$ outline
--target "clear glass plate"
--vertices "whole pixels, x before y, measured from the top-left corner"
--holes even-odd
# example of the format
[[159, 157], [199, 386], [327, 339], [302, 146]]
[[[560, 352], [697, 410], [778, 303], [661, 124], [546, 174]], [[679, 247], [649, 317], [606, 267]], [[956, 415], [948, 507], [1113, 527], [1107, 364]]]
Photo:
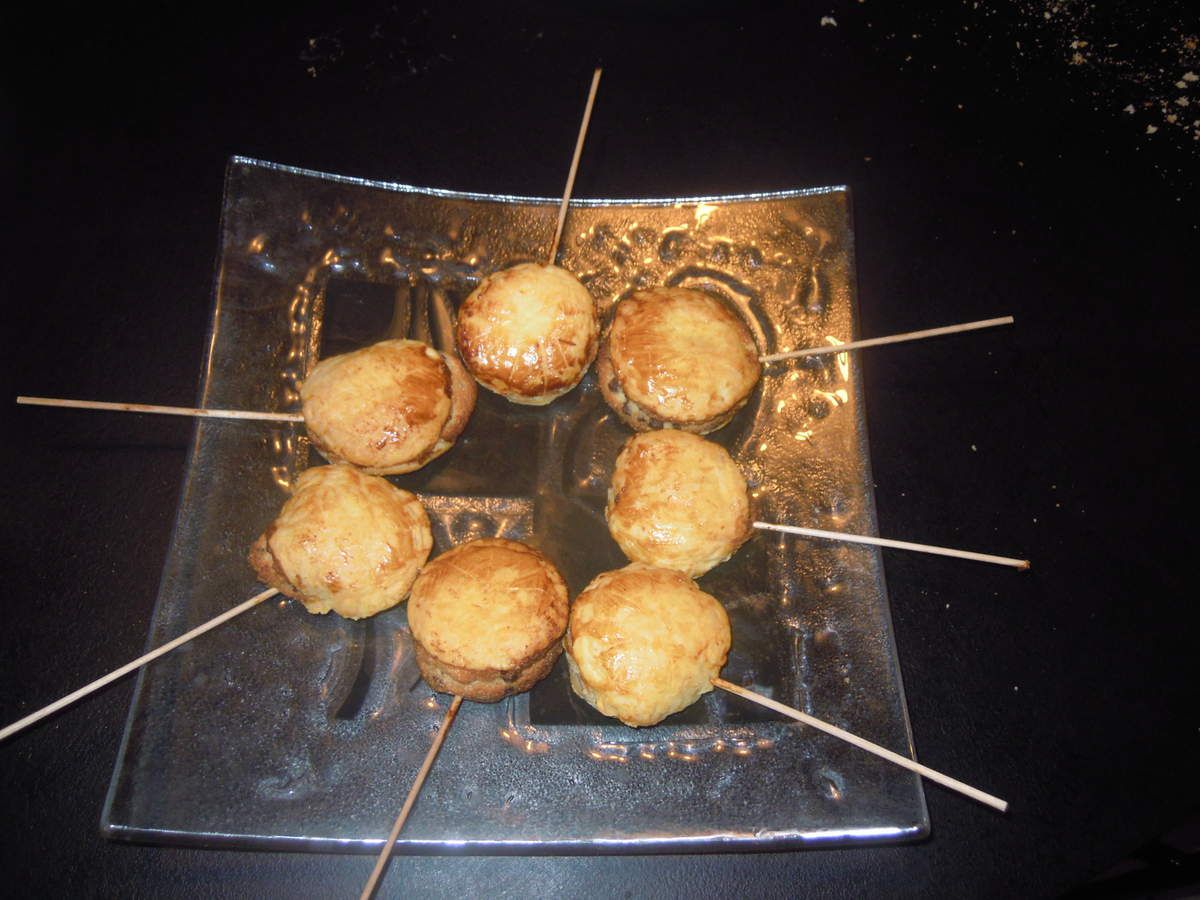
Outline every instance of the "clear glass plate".
[[[465, 704], [399, 841], [398, 852], [725, 850], [912, 839], [929, 832], [920, 778], [835, 740], [717, 691], [652, 729], [634, 730], [601, 716], [571, 694], [562, 660], [532, 692], [495, 705]], [[128, 840], [272, 848], [377, 850], [429, 745], [447, 701], [428, 690], [415, 666], [404, 606], [360, 622], [310, 615], [290, 601], [270, 601], [158, 661], [141, 673], [103, 817], [105, 834]], [[200, 402], [212, 407], [297, 411], [297, 386], [316, 359], [392, 336], [417, 336], [446, 346], [455, 308], [484, 274], [517, 262], [544, 259], [553, 231], [557, 201], [454, 193], [333, 176], [235, 157], [227, 172], [211, 335]], [[630, 291], [663, 283], [718, 293], [743, 314], [765, 352], [854, 337], [856, 308], [849, 194], [844, 187], [736, 197], [576, 202], [567, 219], [561, 263], [581, 278], [605, 310]], [[760, 532], [732, 559], [700, 580], [729, 610], [735, 641], [724, 675], [904, 754], [913, 751], [878, 550]], [[625, 564], [603, 521], [605, 492], [615, 455], [629, 431], [608, 411], [590, 374], [579, 388], [545, 408], [517, 407], [481, 390], [477, 411], [455, 449], [423, 469], [393, 481], [420, 494], [434, 524], [435, 554], [469, 538], [498, 535], [532, 542], [559, 566], [575, 595], [596, 573]], [[749, 479], [757, 518], [846, 531], [876, 532], [861, 383], [854, 355], [772, 365], [745, 409], [713, 437], [729, 449]], [[244, 558], [253, 540], [275, 516], [297, 474], [318, 461], [300, 425], [199, 420], [148, 644], [156, 646], [261, 590]]]

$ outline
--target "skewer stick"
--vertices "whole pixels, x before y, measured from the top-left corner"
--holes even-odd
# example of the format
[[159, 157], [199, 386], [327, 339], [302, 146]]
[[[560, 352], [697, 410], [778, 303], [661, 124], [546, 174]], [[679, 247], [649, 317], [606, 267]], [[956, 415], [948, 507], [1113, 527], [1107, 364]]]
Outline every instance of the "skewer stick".
[[444, 716], [439, 730], [410, 789], [404, 804], [378, 857], [370, 877], [360, 896], [360, 900], [368, 900], [373, 893], [386, 866], [395, 843], [403, 827], [462, 702], [463, 697], [455, 695]]
[[963, 783], [880, 746], [798, 710], [720, 678], [714, 678], [710, 681], [714, 686], [799, 721], [894, 763], [899, 766], [967, 796], [1002, 812], [1007, 811], [1007, 802]]
[[868, 347], [909, 341], [1015, 323], [1012, 316], [996, 318], [928, 329], [826, 346], [821, 346], [761, 356], [758, 360], [763, 364], [790, 359], [817, 355], [838, 353]]
[[564, 226], [567, 209], [572, 192], [578, 166], [602, 70], [598, 67], [594, 72], [570, 168], [558, 214], [556, 229], [548, 260], [548, 265], [554, 265], [558, 251]]
[[250, 609], [265, 600], [279, 593], [278, 589], [270, 588], [201, 625], [77, 690], [76, 691], [0, 730], [0, 741], [67, 706], [165, 654], [181, 645]]
[[303, 416], [298, 413], [276, 413], [241, 410], [193, 408], [126, 403], [117, 403], [24, 396], [17, 396], [16, 403], [23, 405], [30, 405], [159, 414], [198, 417], [295, 422], [304, 422]]
[[755, 521], [752, 526], [757, 529], [781, 532], [803, 536], [922, 552], [1014, 567], [1019, 570], [1028, 570], [1031, 565], [1029, 560], [1012, 558], [918, 543], [861, 535]]

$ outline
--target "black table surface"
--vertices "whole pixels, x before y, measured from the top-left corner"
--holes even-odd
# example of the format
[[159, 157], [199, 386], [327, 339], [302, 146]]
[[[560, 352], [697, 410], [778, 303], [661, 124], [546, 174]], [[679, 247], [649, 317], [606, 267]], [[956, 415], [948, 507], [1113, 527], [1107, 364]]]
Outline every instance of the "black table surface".
[[[922, 13], [871, 0], [810, 5], [618, 2], [574, 12], [553, 5], [364, 3], [349, 12], [326, 5], [217, 4], [141, 13], [31, 5], [7, 16], [3, 97], [6, 229], [0, 418], [4, 629], [0, 634], [0, 721], [12, 721], [141, 653], [172, 527], [192, 424], [184, 420], [15, 407], [17, 393], [192, 405], [207, 328], [224, 168], [234, 153], [325, 171], [452, 189], [544, 196], [560, 193], [591, 68], [606, 67], [575, 191], [578, 197], [690, 196], [848, 183], [853, 192], [862, 336], [1011, 314], [1017, 326], [862, 353], [881, 534], [1032, 558], [1030, 573], [887, 550], [886, 572], [916, 746], [923, 762], [1010, 800], [1006, 816], [927, 784], [932, 837], [915, 845], [765, 854], [614, 857], [404, 857], [393, 861], [383, 895], [602, 895], [1028, 896], [1149, 890], [1093, 880], [1190, 821], [1200, 806], [1195, 590], [1187, 587], [1197, 547], [1187, 478], [1198, 443], [1194, 408], [1200, 146], [1200, 23], [1187, 3], [965, 2]], [[97, 827], [134, 684], [130, 678], [0, 745], [0, 869], [11, 890], [96, 896], [354, 896], [371, 868], [365, 856], [199, 850], [108, 843]]]

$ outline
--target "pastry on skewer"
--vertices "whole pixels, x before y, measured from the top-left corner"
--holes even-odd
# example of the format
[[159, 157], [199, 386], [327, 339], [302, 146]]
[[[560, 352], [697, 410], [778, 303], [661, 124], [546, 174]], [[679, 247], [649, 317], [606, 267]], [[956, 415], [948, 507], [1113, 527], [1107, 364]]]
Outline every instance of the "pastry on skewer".
[[599, 574], [573, 603], [565, 643], [572, 690], [602, 713], [635, 727], [650, 726], [687, 707], [713, 688], [711, 682], [725, 664], [731, 643], [729, 617], [720, 603], [681, 572], [634, 563], [623, 569]]
[[375, 475], [400, 474], [415, 470], [448, 450], [464, 429], [476, 401], [475, 383], [453, 353], [442, 353], [421, 342], [412, 340], [386, 340], [355, 351], [319, 361], [300, 388], [304, 420], [313, 443], [330, 462], [347, 462]]
[[432, 549], [432, 538], [428, 516], [417, 498], [380, 477], [369, 475], [351, 466], [338, 464], [311, 468], [302, 474], [279, 514], [252, 546], [248, 560], [263, 582], [300, 601], [310, 613], [323, 614], [332, 611], [352, 620], [372, 616], [403, 601]]
[[666, 429], [634, 435], [627, 441], [617, 459], [604, 512], [613, 538], [632, 561], [676, 569], [696, 578], [732, 556], [755, 530], [774, 531], [806, 537], [895, 548], [1028, 569], [1028, 560], [872, 536], [753, 520], [747, 484], [736, 464], [722, 447], [694, 434]]
[[703, 292], [680, 288], [659, 288], [632, 294], [617, 304], [597, 359], [597, 378], [604, 398], [622, 420], [637, 432], [669, 427], [704, 435], [724, 426], [747, 401], [759, 379], [761, 370], [757, 347], [747, 326], [725, 303]]
[[558, 266], [526, 263], [496, 272], [485, 278], [463, 303], [458, 313], [456, 340], [463, 361], [482, 386], [520, 405], [545, 405], [577, 386], [595, 357], [600, 329], [592, 295], [573, 275]]
[[625, 424], [637, 431], [670, 428], [706, 434], [724, 427], [746, 403], [763, 373], [762, 364], [968, 331], [1012, 323], [1010, 316], [865, 340], [814, 347], [761, 356], [750, 329], [730, 306], [713, 296], [697, 290], [663, 287], [634, 293], [617, 304], [597, 355], [597, 378], [604, 398]]
[[682, 571], [694, 579], [730, 557], [752, 534], [749, 495], [743, 474], [723, 447], [691, 433], [674, 430], [661, 430], [632, 435], [618, 455], [609, 489], [605, 515], [612, 535], [629, 560]]
[[482, 539], [463, 544], [437, 557], [423, 569], [413, 586], [407, 612], [418, 664], [425, 681], [436, 690], [481, 702], [492, 702], [525, 691], [547, 675], [562, 651], [561, 639], [567, 625], [568, 595], [566, 584], [553, 564], [537, 550], [519, 542], [500, 539]]

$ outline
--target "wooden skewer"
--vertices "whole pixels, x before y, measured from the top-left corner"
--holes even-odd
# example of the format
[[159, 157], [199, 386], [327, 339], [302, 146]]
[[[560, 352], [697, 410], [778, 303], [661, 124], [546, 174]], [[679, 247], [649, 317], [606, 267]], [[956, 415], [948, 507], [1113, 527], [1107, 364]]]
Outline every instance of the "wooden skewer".
[[455, 695], [444, 716], [439, 730], [410, 789], [404, 804], [378, 857], [370, 877], [360, 896], [360, 900], [368, 900], [373, 893], [386, 866], [395, 843], [403, 827], [462, 702], [463, 697]]
[[176, 648], [181, 645], [237, 616], [278, 593], [276, 589], [270, 588], [201, 625], [79, 689], [72, 693], [0, 730], [0, 741], [67, 706]]
[[567, 180], [559, 210], [555, 234], [548, 258], [548, 265], [554, 265], [559, 248], [567, 210], [591, 115], [602, 69], [597, 68], [594, 72]]
[[946, 787], [950, 788], [1002, 812], [1007, 811], [1007, 802], [963, 783], [880, 746], [798, 710], [720, 678], [715, 678], [710, 681], [714, 686], [799, 721], [885, 759]]
[[1019, 570], [1028, 570], [1031, 565], [1029, 560], [1012, 558], [918, 543], [861, 535], [755, 521], [752, 526], [757, 529], [781, 532], [803, 536], [922, 552], [1014, 567]]
[[759, 361], [764, 364], [784, 360], [817, 355], [837, 353], [868, 347], [909, 341], [1003, 325], [1013, 324], [1015, 319], [1011, 316], [996, 318], [965, 323], [838, 344], [810, 348], [760, 356]]
[[192, 408], [126, 403], [118, 403], [24, 396], [17, 396], [16, 403], [23, 405], [31, 405], [173, 415], [199, 417], [274, 421], [287, 422], [304, 422], [303, 415], [296, 413], [276, 413], [240, 410]]

